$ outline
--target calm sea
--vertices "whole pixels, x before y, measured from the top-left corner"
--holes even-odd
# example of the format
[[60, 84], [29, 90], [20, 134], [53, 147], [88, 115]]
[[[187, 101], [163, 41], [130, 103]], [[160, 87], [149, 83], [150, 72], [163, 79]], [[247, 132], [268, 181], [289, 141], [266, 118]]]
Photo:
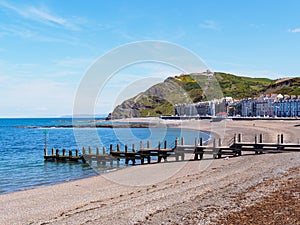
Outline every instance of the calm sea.
[[[194, 144], [194, 137], [202, 137], [206, 140], [210, 137], [205, 133], [189, 130], [183, 130], [175, 128], [119, 128], [115, 129], [107, 128], [99, 128], [95, 129], [89, 128], [79, 128], [79, 135], [71, 128], [55, 128], [55, 126], [77, 124], [89, 124], [89, 120], [79, 119], [73, 122], [71, 118], [46, 118], [44, 119], [0, 119], [0, 194], [12, 192], [79, 179], [97, 175], [97, 173], [88, 164], [74, 163], [67, 163], [45, 162], [43, 156], [44, 152], [45, 140], [50, 153], [51, 148], [60, 149], [64, 148], [68, 150], [73, 149], [82, 149], [82, 147], [92, 146], [92, 148], [99, 147], [101, 150], [103, 145], [108, 148], [110, 144], [116, 144], [120, 143], [122, 148], [125, 144], [139, 146], [140, 139], [145, 142], [149, 139], [153, 145], [159, 141], [167, 140], [170, 148], [172, 146], [176, 137], [184, 136], [187, 143]], [[108, 167], [103, 169], [103, 171], [108, 170]], [[97, 138], [94, 137], [96, 132]], [[49, 128], [42, 128], [45, 126]]]

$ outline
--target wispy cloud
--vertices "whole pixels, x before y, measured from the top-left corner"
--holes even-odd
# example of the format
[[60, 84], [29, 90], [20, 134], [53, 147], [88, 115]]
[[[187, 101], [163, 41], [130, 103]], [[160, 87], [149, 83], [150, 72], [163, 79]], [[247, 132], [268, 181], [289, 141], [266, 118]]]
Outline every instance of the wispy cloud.
[[121, 38], [126, 39], [130, 41], [136, 40], [135, 39], [135, 37], [127, 32], [127, 31], [124, 30], [119, 28], [113, 28], [112, 31], [114, 33], [121, 37]]
[[2, 33], [2, 36], [8, 35], [9, 34], [14, 36], [18, 36], [24, 38], [32, 38], [36, 36], [38, 34], [35, 32], [30, 30], [23, 27], [21, 27], [13, 25], [9, 26], [5, 25], [0, 25], [0, 29]]
[[293, 33], [300, 33], [300, 28], [296, 28], [292, 29], [289, 29], [288, 32]]
[[219, 28], [219, 26], [215, 21], [211, 20], [206, 20], [200, 24], [199, 25], [200, 28], [207, 29], [218, 30]]
[[96, 60], [93, 58], [65, 58], [60, 60], [59, 60], [55, 62], [55, 64], [61, 67], [70, 67], [75, 68], [82, 67], [86, 67]]
[[64, 32], [65, 33], [52, 33], [44, 30], [39, 27], [30, 25], [25, 23], [21, 23], [23, 24], [15, 25], [12, 24], [8, 25], [1, 25], [0, 23], [0, 37], [9, 36], [14, 36], [35, 41], [44, 42], [53, 42], [62, 43], [70, 45], [81, 45], [89, 47], [87, 44], [79, 42], [76, 36], [72, 36], [68, 35]]
[[79, 25], [75, 23], [79, 21], [78, 19], [74, 20], [69, 19], [58, 16], [50, 12], [47, 8], [43, 7], [44, 8], [39, 8], [32, 6], [28, 6], [18, 7], [7, 2], [2, 0], [0, 0], [0, 6], [16, 13], [20, 16], [26, 19], [28, 19], [41, 23], [62, 28], [73, 30], [79, 30]]

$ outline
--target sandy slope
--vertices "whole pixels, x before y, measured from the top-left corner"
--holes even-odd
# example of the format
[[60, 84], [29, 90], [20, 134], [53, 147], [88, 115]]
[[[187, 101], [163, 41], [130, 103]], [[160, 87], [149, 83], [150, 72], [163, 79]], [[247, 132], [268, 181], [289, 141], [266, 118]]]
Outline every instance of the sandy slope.
[[[300, 153], [285, 153], [282, 154], [246, 155], [236, 158], [213, 160], [208, 157], [202, 161], [192, 161], [165, 163], [131, 167], [101, 176], [75, 181], [57, 185], [2, 195], [0, 199], [0, 224], [134, 224], [212, 224], [221, 216], [233, 211], [238, 211], [244, 207], [255, 203], [261, 198], [279, 187], [278, 183], [288, 177], [296, 176], [294, 170], [288, 170], [300, 166]], [[230, 139], [234, 133], [242, 132], [244, 140], [253, 140], [255, 134], [263, 133], [266, 141], [275, 142], [278, 133], [284, 133], [286, 142], [299, 142], [299, 127], [295, 127], [299, 122], [295, 121], [285, 122], [279, 121], [270, 123], [266, 121], [229, 121], [225, 124], [205, 122], [189, 121], [182, 123], [168, 121], [174, 126], [181, 126], [186, 128], [208, 130], [225, 138], [224, 143]]]

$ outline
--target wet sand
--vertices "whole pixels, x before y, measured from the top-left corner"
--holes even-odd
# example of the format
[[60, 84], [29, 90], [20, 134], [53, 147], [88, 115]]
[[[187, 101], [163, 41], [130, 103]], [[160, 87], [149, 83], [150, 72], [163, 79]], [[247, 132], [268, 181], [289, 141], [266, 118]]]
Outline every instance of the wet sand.
[[[0, 199], [0, 224], [141, 224], [241, 224], [243, 219], [248, 222], [244, 224], [261, 224], [261, 220], [249, 222], [246, 215], [256, 215], [253, 209], [261, 206], [262, 198], [271, 203], [274, 198], [281, 202], [278, 193], [287, 192], [291, 187], [295, 190], [295, 195], [299, 200], [299, 193], [295, 187], [299, 187], [300, 183], [299, 171], [300, 167], [300, 153], [282, 153], [280, 154], [246, 155], [225, 159], [212, 160], [208, 155], [203, 161], [190, 161], [166, 163], [129, 167], [125, 169], [86, 179], [45, 187], [2, 195]], [[212, 132], [222, 138], [224, 144], [230, 140], [235, 133], [242, 133], [244, 140], [254, 141], [254, 135], [263, 133], [265, 142], [276, 142], [278, 133], [284, 133], [285, 142], [299, 143], [300, 129], [298, 121], [232, 121], [212, 123], [208, 121], [163, 121], [152, 119], [162, 125], [188, 128]], [[287, 219], [284, 212], [292, 211], [293, 206], [285, 205], [282, 210], [278, 212], [282, 219]], [[291, 214], [286, 224], [299, 224], [299, 219]], [[272, 216], [267, 220], [274, 220], [278, 217]], [[234, 219], [233, 215], [244, 215]], [[271, 208], [261, 209], [273, 212]]]

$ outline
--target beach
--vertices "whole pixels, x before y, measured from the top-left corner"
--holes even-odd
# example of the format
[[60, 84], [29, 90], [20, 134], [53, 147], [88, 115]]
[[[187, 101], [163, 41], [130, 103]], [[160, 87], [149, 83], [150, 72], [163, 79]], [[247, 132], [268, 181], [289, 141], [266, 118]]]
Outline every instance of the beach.
[[[299, 208], [293, 206], [299, 201], [300, 189], [300, 152], [269, 154], [256, 155], [252, 154], [244, 154], [240, 157], [233, 157], [213, 160], [212, 157], [205, 156], [203, 161], [194, 161], [175, 162], [126, 167], [121, 170], [90, 178], [44, 187], [1, 195], [0, 202], [0, 224], [145, 224], [263, 224], [265, 219], [272, 224], [300, 224], [300, 215]], [[242, 121], [225, 120], [220, 122], [200, 121], [163, 121], [153, 118], [150, 123], [157, 122], [161, 126], [181, 127], [209, 132], [222, 139], [222, 143], [226, 144], [233, 138], [234, 134], [241, 133], [244, 141], [253, 141], [255, 135], [262, 134], [265, 142], [276, 142], [278, 134], [284, 134], [284, 143], [299, 143], [300, 121], [268, 121], [264, 120]], [[127, 121], [143, 121], [142, 119], [134, 120]], [[291, 203], [282, 205], [284, 201]], [[262, 213], [269, 214], [266, 218]], [[276, 210], [271, 207], [277, 205]], [[280, 196], [285, 196], [283, 200]]]

